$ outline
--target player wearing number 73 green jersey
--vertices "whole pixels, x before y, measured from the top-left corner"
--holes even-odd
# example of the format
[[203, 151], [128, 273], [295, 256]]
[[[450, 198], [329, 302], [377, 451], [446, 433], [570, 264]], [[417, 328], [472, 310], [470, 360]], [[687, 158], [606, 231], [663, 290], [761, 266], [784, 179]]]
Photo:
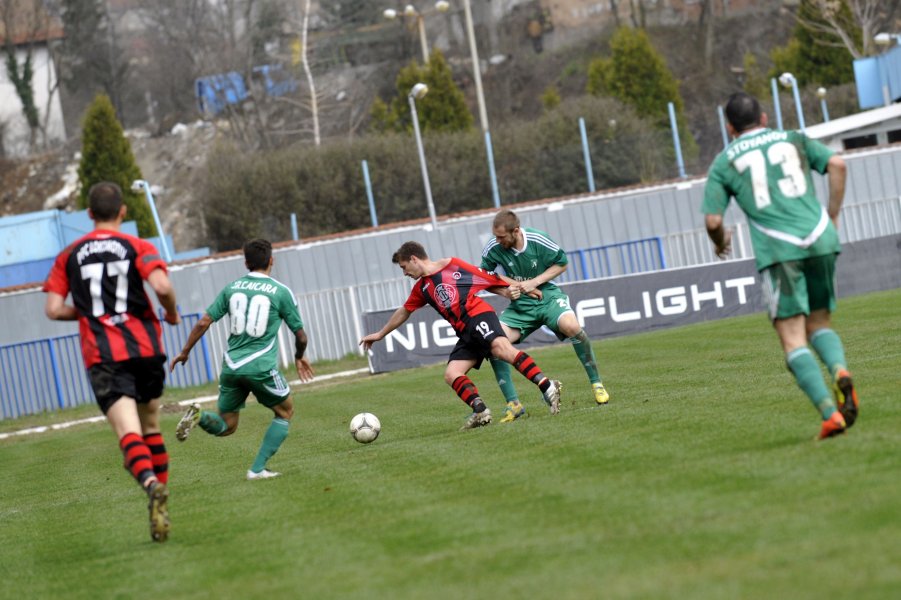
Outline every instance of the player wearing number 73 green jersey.
[[[789, 370], [821, 416], [820, 440], [842, 433], [856, 421], [858, 402], [840, 338], [831, 328], [831, 313], [835, 308], [835, 260], [840, 250], [837, 228], [846, 182], [846, 165], [842, 158], [801, 132], [768, 129], [766, 116], [755, 98], [743, 93], [730, 96], [726, 106], [727, 129], [734, 139], [714, 161], [709, 171], [702, 208], [708, 233], [719, 257], [729, 252], [732, 235], [724, 228], [722, 216], [732, 196], [748, 218], [753, 245], [771, 320], [781, 342]], [[811, 170], [828, 175], [829, 203], [824, 207], [815, 195]], [[829, 391], [808, 343], [830, 371], [833, 392]]]
[[837, 233], [825, 208], [816, 197], [811, 170], [824, 174], [833, 151], [799, 131], [782, 131], [759, 127], [743, 133], [732, 141], [728, 147], [716, 157], [709, 171], [702, 211], [707, 214], [723, 214], [732, 196], [747, 216], [758, 270], [762, 270], [775, 263], [837, 253], [840, 249]]
[[257, 457], [247, 474], [248, 480], [270, 478], [279, 474], [266, 469], [267, 461], [279, 448], [287, 435], [293, 412], [290, 387], [278, 369], [278, 332], [283, 320], [295, 335], [295, 367], [302, 382], [313, 378], [312, 368], [304, 357], [307, 341], [293, 291], [270, 276], [273, 265], [271, 244], [267, 240], [257, 239], [245, 243], [244, 253], [248, 274], [227, 285], [219, 294], [192, 330], [181, 353], [171, 361], [170, 371], [179, 363], [186, 362], [191, 350], [213, 323], [229, 315], [228, 349], [225, 353], [219, 383], [218, 413], [200, 410], [198, 405], [192, 405], [178, 424], [176, 438], [183, 442], [195, 425], [213, 435], [226, 437], [237, 429], [240, 411], [251, 392], [262, 405], [272, 410], [275, 417], [267, 430]]

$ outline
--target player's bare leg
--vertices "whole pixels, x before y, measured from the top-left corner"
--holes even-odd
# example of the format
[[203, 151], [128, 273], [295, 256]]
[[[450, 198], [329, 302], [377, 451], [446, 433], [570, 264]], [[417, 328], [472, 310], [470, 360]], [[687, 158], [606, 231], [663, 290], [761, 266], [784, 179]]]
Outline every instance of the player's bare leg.
[[528, 379], [538, 386], [542, 393], [545, 401], [549, 406], [551, 414], [559, 414], [562, 386], [560, 381], [547, 378], [531, 357], [524, 352], [516, 350], [507, 338], [497, 337], [491, 342], [491, 351], [494, 356], [511, 364]]

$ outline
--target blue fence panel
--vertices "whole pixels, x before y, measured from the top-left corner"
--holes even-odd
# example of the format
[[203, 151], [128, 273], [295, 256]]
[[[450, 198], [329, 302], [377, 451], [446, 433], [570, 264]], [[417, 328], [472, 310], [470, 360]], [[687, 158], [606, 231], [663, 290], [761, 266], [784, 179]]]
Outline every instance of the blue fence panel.
[[[0, 420], [94, 403], [94, 397], [83, 361], [78, 334], [0, 346]], [[192, 360], [171, 374], [167, 374], [167, 385], [178, 388], [204, 384], [214, 380], [214, 372], [206, 343], [203, 338], [193, 351]], [[163, 325], [163, 342], [168, 354], [172, 356], [180, 350], [194, 325], [201, 318], [199, 314], [182, 315], [182, 324], [175, 326]]]
[[[204, 384], [214, 380], [210, 358], [205, 338], [202, 338], [192, 351], [191, 358], [185, 363], [177, 367], [171, 374], [167, 366], [167, 385], [178, 388], [187, 387]], [[194, 326], [202, 316], [196, 313], [188, 315], [182, 315], [182, 322], [178, 327], [163, 325], [163, 344], [170, 360], [179, 353]]]
[[566, 253], [569, 260], [569, 268], [555, 280], [560, 283], [658, 270], [666, 268], [661, 237], [649, 238], [570, 251]]

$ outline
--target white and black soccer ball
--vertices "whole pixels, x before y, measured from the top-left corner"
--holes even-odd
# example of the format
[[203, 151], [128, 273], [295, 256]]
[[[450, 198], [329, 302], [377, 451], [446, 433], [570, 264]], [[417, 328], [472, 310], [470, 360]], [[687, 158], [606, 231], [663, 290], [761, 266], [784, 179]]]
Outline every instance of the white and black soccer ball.
[[373, 442], [379, 435], [381, 427], [379, 419], [373, 414], [365, 412], [356, 415], [351, 419], [349, 430], [351, 435], [356, 441], [364, 444]]

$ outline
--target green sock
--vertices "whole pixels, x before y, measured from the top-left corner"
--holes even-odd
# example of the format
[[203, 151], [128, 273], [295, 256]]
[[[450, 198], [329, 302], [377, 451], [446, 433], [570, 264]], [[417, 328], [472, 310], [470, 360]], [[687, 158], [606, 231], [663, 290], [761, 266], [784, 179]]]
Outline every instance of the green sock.
[[268, 459], [276, 453], [287, 436], [289, 431], [289, 421], [279, 418], [274, 418], [267, 430], [264, 436], [263, 441], [257, 456], [251, 468], [252, 471], [258, 473], [265, 469]]
[[514, 385], [511, 378], [511, 371], [509, 363], [499, 359], [491, 358], [490, 362], [498, 384], [507, 402], [511, 402], [518, 401], [518, 396]]
[[569, 339], [573, 346], [573, 348], [584, 368], [592, 384], [601, 382], [601, 378], [597, 368], [597, 364], [590, 340], [583, 329], [577, 335]]
[[202, 429], [211, 434], [218, 436], [224, 433], [228, 428], [225, 422], [219, 414], [208, 411], [201, 411], [200, 415], [199, 424]]
[[832, 395], [826, 386], [821, 373], [820, 368], [809, 349], [805, 346], [796, 349], [786, 354], [786, 361], [799, 386], [809, 398], [824, 420], [829, 418], [836, 410], [835, 404]]
[[823, 328], [814, 332], [810, 337], [810, 343], [833, 377], [839, 369], [847, 368], [844, 350], [841, 340], [834, 330], [827, 328]]

